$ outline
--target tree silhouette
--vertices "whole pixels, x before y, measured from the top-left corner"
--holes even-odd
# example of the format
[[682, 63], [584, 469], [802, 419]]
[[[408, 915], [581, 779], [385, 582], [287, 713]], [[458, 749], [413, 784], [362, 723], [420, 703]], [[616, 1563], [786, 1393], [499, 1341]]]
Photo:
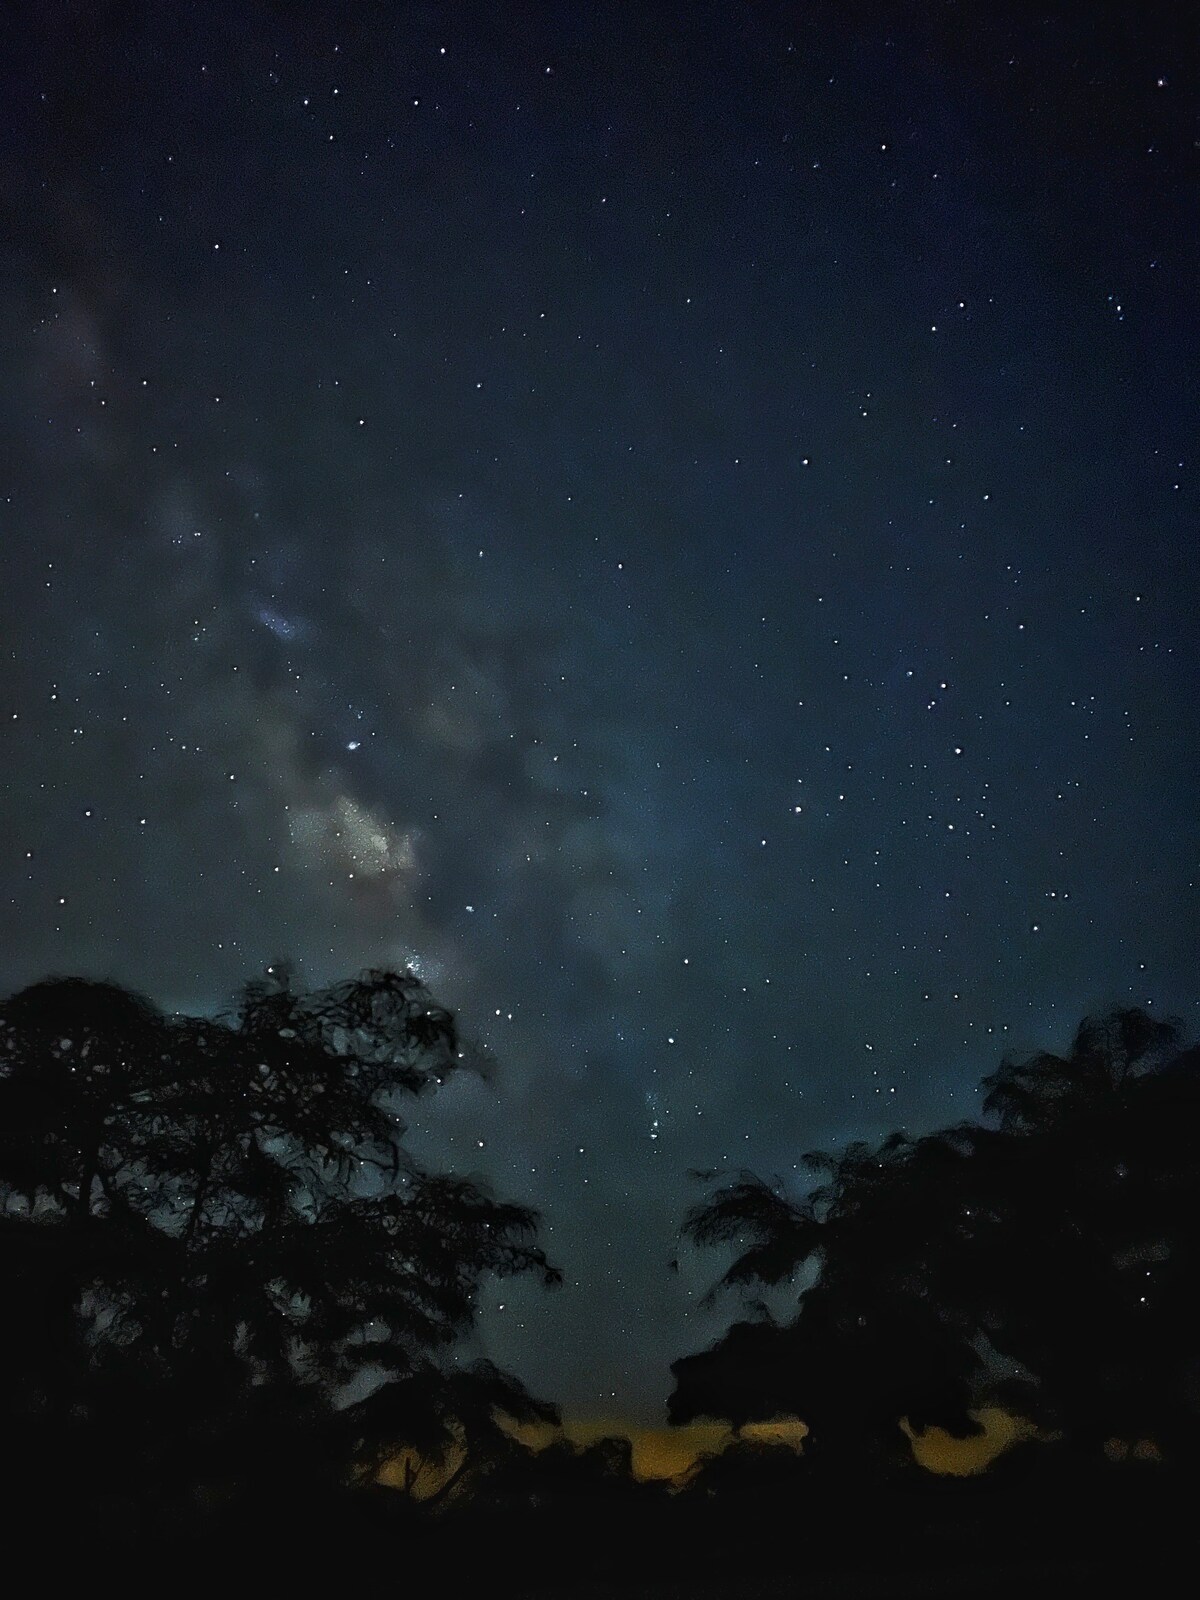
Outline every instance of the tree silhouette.
[[[708, 1354], [676, 1363], [672, 1421], [703, 1413], [746, 1420], [787, 1410], [809, 1423], [813, 1451], [881, 1458], [897, 1454], [901, 1417], [917, 1431], [934, 1424], [962, 1436], [976, 1427], [971, 1409], [988, 1402], [1006, 1404], [1093, 1454], [1111, 1437], [1150, 1439], [1176, 1462], [1196, 1454], [1200, 1343], [1186, 1309], [1196, 1292], [1200, 1257], [1200, 1173], [1192, 1148], [1200, 1102], [1200, 1054], [1180, 1051], [1177, 1029], [1135, 1010], [1119, 1009], [1082, 1023], [1069, 1054], [1007, 1059], [985, 1082], [984, 1120], [914, 1138], [896, 1133], [876, 1149], [854, 1144], [842, 1155], [807, 1158], [823, 1181], [798, 1202], [750, 1174], [717, 1190], [685, 1219], [684, 1231], [699, 1244], [734, 1244], [739, 1251], [720, 1284], [740, 1290], [787, 1281], [805, 1264], [816, 1273], [790, 1325], [739, 1325]], [[734, 1335], [746, 1349], [734, 1360]]]
[[792, 1445], [749, 1439], [738, 1439], [718, 1450], [699, 1456], [687, 1474], [685, 1491], [688, 1495], [726, 1500], [732, 1497], [744, 1497], [756, 1503], [794, 1493], [811, 1485], [811, 1469]]
[[1043, 1050], [1025, 1058], [1006, 1057], [998, 1070], [983, 1079], [985, 1113], [993, 1116], [1003, 1132], [1037, 1134], [1087, 1113], [1112, 1111], [1139, 1079], [1161, 1072], [1178, 1053], [1179, 1033], [1176, 1024], [1152, 1018], [1139, 1008], [1117, 1008], [1104, 1015], [1084, 1019], [1065, 1058]]
[[[622, 1525], [624, 1518], [659, 1512], [668, 1490], [661, 1481], [639, 1479], [634, 1472], [632, 1440], [618, 1435], [602, 1436], [583, 1444], [559, 1434], [547, 1443], [532, 1444], [510, 1434], [472, 1495], [470, 1507], [511, 1517], [535, 1516], [541, 1537], [553, 1537], [571, 1542], [584, 1539], [589, 1545]], [[577, 1558], [579, 1549], [569, 1552]]]
[[446, 1370], [431, 1366], [378, 1389], [341, 1413], [360, 1472], [368, 1477], [396, 1453], [397, 1440], [402, 1440], [407, 1451], [402, 1468], [402, 1488], [423, 1504], [436, 1507], [477, 1492], [488, 1477], [508, 1467], [514, 1453], [514, 1429], [522, 1425], [560, 1423], [558, 1407], [532, 1396], [520, 1380], [483, 1359], [462, 1368]]
[[670, 1367], [676, 1384], [668, 1400], [668, 1418], [673, 1425], [683, 1426], [704, 1418], [728, 1421], [736, 1434], [748, 1424], [797, 1414], [795, 1340], [791, 1330], [779, 1327], [767, 1317], [757, 1320], [736, 1322], [710, 1349], [679, 1359]]
[[741, 1246], [717, 1287], [748, 1288], [787, 1282], [805, 1265], [817, 1268], [816, 1280], [800, 1296], [800, 1314], [782, 1327], [760, 1311], [756, 1320], [736, 1324], [709, 1352], [675, 1363], [676, 1388], [667, 1407], [672, 1423], [706, 1415], [729, 1420], [736, 1427], [786, 1414], [802, 1418], [809, 1430], [804, 1446], [807, 1457], [859, 1470], [894, 1466], [911, 1459], [903, 1418], [919, 1430], [934, 1423], [962, 1437], [979, 1429], [969, 1410], [979, 1357], [961, 1328], [930, 1296], [922, 1262], [901, 1251], [923, 1227], [917, 1214], [929, 1189], [897, 1178], [913, 1164], [914, 1148], [899, 1136], [875, 1153], [856, 1143], [840, 1159], [812, 1154], [806, 1163], [827, 1179], [799, 1202], [748, 1173], [717, 1191], [685, 1219], [684, 1230], [696, 1243]]
[[536, 1242], [534, 1212], [493, 1199], [477, 1183], [422, 1170], [404, 1151], [404, 1101], [433, 1089], [470, 1059], [453, 1020], [411, 973], [379, 972], [307, 993], [280, 969], [248, 987], [229, 1017], [171, 1017], [116, 986], [71, 979], [41, 982], [0, 1006], [0, 1278], [6, 1298], [0, 1380], [4, 1418], [45, 1474], [65, 1452], [118, 1484], [125, 1469], [132, 1504], [171, 1491], [186, 1506], [198, 1491], [227, 1497], [278, 1478], [282, 1465], [337, 1481], [417, 1434], [422, 1441], [479, 1431], [481, 1385], [497, 1407], [547, 1411], [500, 1372], [455, 1373], [440, 1361], [472, 1322], [481, 1278], [528, 1271], [558, 1281]]
[[1178, 1030], [1135, 1010], [1123, 1009], [1083, 1022], [1067, 1055], [1009, 1059], [985, 1081], [985, 1112], [999, 1121], [999, 1133], [974, 1129], [958, 1255], [974, 1258], [970, 1300], [964, 1294], [966, 1265], [943, 1272], [940, 1291], [973, 1306], [991, 1344], [1020, 1368], [1016, 1376], [997, 1385], [998, 1396], [1078, 1447], [1095, 1453], [1111, 1437], [1154, 1440], [1177, 1463], [1195, 1454], [1199, 1341], [1187, 1309], [1200, 1285], [1200, 1178], [1193, 1147], [1200, 1109], [1200, 1052], [1179, 1050]]

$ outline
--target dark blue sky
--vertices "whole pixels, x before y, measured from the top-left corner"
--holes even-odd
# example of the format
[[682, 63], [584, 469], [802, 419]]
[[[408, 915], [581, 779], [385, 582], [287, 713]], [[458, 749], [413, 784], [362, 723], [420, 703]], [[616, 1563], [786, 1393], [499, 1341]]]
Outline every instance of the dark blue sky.
[[657, 1419], [673, 1358], [705, 1342], [726, 1315], [695, 1308], [715, 1262], [666, 1269], [697, 1166], [791, 1173], [804, 1150], [969, 1114], [976, 1080], [1008, 1049], [1063, 1044], [1086, 1009], [1125, 1000], [1196, 1022], [1197, 855], [1195, 41], [1166, 8], [632, 6], [280, 6], [31, 5], [5, 62], [0, 725], [1, 987], [56, 970], [115, 976], [172, 1005], [215, 1005], [269, 961], [290, 955], [313, 981], [411, 959], [500, 1058], [494, 1085], [463, 1080], [422, 1113], [421, 1145], [543, 1208], [564, 1291], [495, 1291], [481, 1343], [570, 1410]]

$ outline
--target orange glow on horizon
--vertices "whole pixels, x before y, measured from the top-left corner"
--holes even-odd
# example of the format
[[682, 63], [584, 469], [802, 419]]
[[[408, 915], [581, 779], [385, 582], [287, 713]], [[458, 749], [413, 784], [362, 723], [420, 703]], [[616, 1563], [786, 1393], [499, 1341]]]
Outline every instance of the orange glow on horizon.
[[[728, 1427], [718, 1423], [695, 1423], [681, 1428], [638, 1425], [619, 1418], [565, 1418], [562, 1433], [577, 1445], [585, 1445], [606, 1436], [621, 1436], [631, 1439], [635, 1475], [644, 1479], [679, 1479], [701, 1455], [718, 1451], [734, 1438]], [[938, 1474], [967, 1475], [978, 1472], [1010, 1445], [1034, 1434], [1032, 1425], [997, 1409], [985, 1409], [975, 1414], [985, 1430], [980, 1436], [959, 1441], [936, 1427], [913, 1439], [913, 1454], [919, 1464]], [[741, 1431], [743, 1439], [800, 1446], [808, 1429], [799, 1419], [780, 1419], [776, 1422], [749, 1425]], [[523, 1432], [522, 1437], [530, 1444], [549, 1443], [557, 1431], [545, 1428], [539, 1436]]]
[[912, 1436], [914, 1457], [921, 1465], [936, 1473], [964, 1476], [983, 1471], [988, 1464], [1012, 1444], [1033, 1437], [1037, 1431], [1030, 1422], [995, 1408], [989, 1408], [973, 1413], [985, 1430], [977, 1437], [959, 1440], [935, 1427], [918, 1436]]
[[[515, 1437], [530, 1448], [541, 1449], [564, 1437], [581, 1448], [607, 1437], [627, 1438], [631, 1443], [634, 1475], [641, 1480], [680, 1481], [701, 1456], [721, 1451], [735, 1438], [730, 1429], [721, 1423], [695, 1423], [682, 1427], [638, 1425], [617, 1417], [578, 1417], [565, 1419], [561, 1429], [546, 1425], [514, 1428]], [[1036, 1430], [1027, 1422], [994, 1408], [975, 1413], [985, 1430], [977, 1437], [959, 1441], [937, 1427], [911, 1438], [915, 1461], [934, 1473], [964, 1476], [979, 1472], [1013, 1443], [1033, 1436]], [[400, 1488], [405, 1486], [406, 1468], [415, 1472], [411, 1490], [419, 1499], [436, 1492], [447, 1472], [454, 1470], [458, 1458], [453, 1455], [441, 1466], [405, 1453], [386, 1464], [377, 1477], [379, 1482]], [[746, 1425], [740, 1436], [746, 1440], [784, 1444], [800, 1450], [807, 1429], [800, 1420], [783, 1418], [772, 1422]]]
[[[634, 1474], [641, 1479], [678, 1479], [688, 1471], [700, 1456], [720, 1451], [733, 1437], [728, 1427], [720, 1423], [695, 1423], [682, 1427], [639, 1426], [617, 1418], [567, 1418], [561, 1431], [576, 1445], [585, 1445], [607, 1436], [621, 1436], [629, 1439], [632, 1445]], [[777, 1422], [747, 1425], [741, 1437], [762, 1442], [783, 1443], [797, 1447], [807, 1431], [804, 1424], [794, 1419], [781, 1419]]]

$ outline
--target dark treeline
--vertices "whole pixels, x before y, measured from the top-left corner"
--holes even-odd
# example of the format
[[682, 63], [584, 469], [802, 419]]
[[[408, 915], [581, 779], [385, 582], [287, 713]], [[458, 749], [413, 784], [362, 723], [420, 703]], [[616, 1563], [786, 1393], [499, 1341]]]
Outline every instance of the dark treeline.
[[1200, 1238], [1200, 1168], [1194, 1143], [1200, 1123], [1200, 1050], [1180, 1051], [1177, 1030], [1137, 1009], [1084, 1021], [1068, 1055], [1008, 1059], [985, 1082], [984, 1118], [915, 1138], [896, 1132], [876, 1148], [856, 1143], [840, 1156], [809, 1155], [817, 1186], [800, 1200], [751, 1174], [718, 1189], [686, 1219], [685, 1230], [698, 1244], [733, 1244], [738, 1251], [721, 1284], [743, 1290], [785, 1282], [807, 1266], [817, 1273], [793, 1320], [781, 1326], [764, 1313], [734, 1326], [714, 1350], [676, 1362], [672, 1420], [718, 1415], [738, 1426], [786, 1412], [809, 1423], [805, 1454], [838, 1465], [881, 1467], [909, 1457], [902, 1417], [918, 1432], [933, 1424], [961, 1437], [979, 1429], [972, 1411], [990, 1403], [1031, 1419], [1067, 1450], [1085, 1455], [1140, 1443], [1178, 1468], [1193, 1466], [1200, 1448], [1200, 1345], [1193, 1322]]
[[[537, 1244], [537, 1216], [457, 1176], [423, 1170], [405, 1149], [405, 1105], [476, 1062], [454, 1021], [411, 973], [378, 972], [309, 993], [278, 968], [218, 1018], [171, 1016], [115, 985], [55, 978], [0, 1005], [0, 1490], [8, 1537], [54, 1524], [81, 1551], [186, 1553], [195, 1563], [252, 1543], [275, 1564], [371, 1577], [426, 1559], [458, 1582], [520, 1587], [687, 1582], [687, 1594], [788, 1581], [857, 1572], [869, 1593], [899, 1573], [964, 1594], [1032, 1572], [1079, 1579], [1124, 1560], [1153, 1569], [1185, 1517], [1200, 1458], [1200, 1344], [1195, 1315], [1200, 1237], [1200, 1055], [1171, 1026], [1131, 1009], [1084, 1021], [1068, 1054], [1007, 1060], [988, 1078], [981, 1120], [809, 1159], [814, 1187], [802, 1195], [749, 1173], [714, 1187], [683, 1222], [684, 1235], [733, 1257], [715, 1289], [742, 1296], [738, 1318], [713, 1348], [675, 1362], [670, 1421], [724, 1420], [731, 1442], [674, 1485], [638, 1481], [626, 1439], [533, 1448], [521, 1425], [558, 1423], [556, 1407], [493, 1365], [458, 1358], [487, 1275], [534, 1272], [550, 1287], [559, 1277]], [[937, 1478], [915, 1464], [911, 1438], [932, 1425], [967, 1438], [989, 1405], [1028, 1419], [1037, 1432], [972, 1479]], [[799, 1417], [809, 1429], [800, 1450], [745, 1435], [749, 1423]], [[789, 1317], [774, 1316], [754, 1296], [792, 1280], [805, 1285]]]

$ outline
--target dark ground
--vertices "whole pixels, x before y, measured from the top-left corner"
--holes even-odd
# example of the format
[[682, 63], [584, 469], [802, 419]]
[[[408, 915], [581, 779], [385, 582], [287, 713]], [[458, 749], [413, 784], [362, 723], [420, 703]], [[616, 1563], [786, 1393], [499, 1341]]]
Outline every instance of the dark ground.
[[[921, 1477], [869, 1493], [847, 1485], [738, 1504], [655, 1497], [643, 1503], [618, 1492], [610, 1500], [541, 1510], [466, 1508], [430, 1519], [412, 1511], [393, 1490], [342, 1504], [265, 1508], [186, 1539], [103, 1542], [91, 1566], [146, 1585], [210, 1589], [264, 1583], [309, 1594], [348, 1586], [528, 1600], [832, 1600], [915, 1600], [919, 1597], [1150, 1595], [1194, 1594], [1198, 1538], [1195, 1487], [1150, 1467], [1108, 1472], [1067, 1487], [1043, 1481], [937, 1480]], [[60, 1578], [77, 1559], [87, 1568], [85, 1544], [60, 1548], [55, 1564]]]

